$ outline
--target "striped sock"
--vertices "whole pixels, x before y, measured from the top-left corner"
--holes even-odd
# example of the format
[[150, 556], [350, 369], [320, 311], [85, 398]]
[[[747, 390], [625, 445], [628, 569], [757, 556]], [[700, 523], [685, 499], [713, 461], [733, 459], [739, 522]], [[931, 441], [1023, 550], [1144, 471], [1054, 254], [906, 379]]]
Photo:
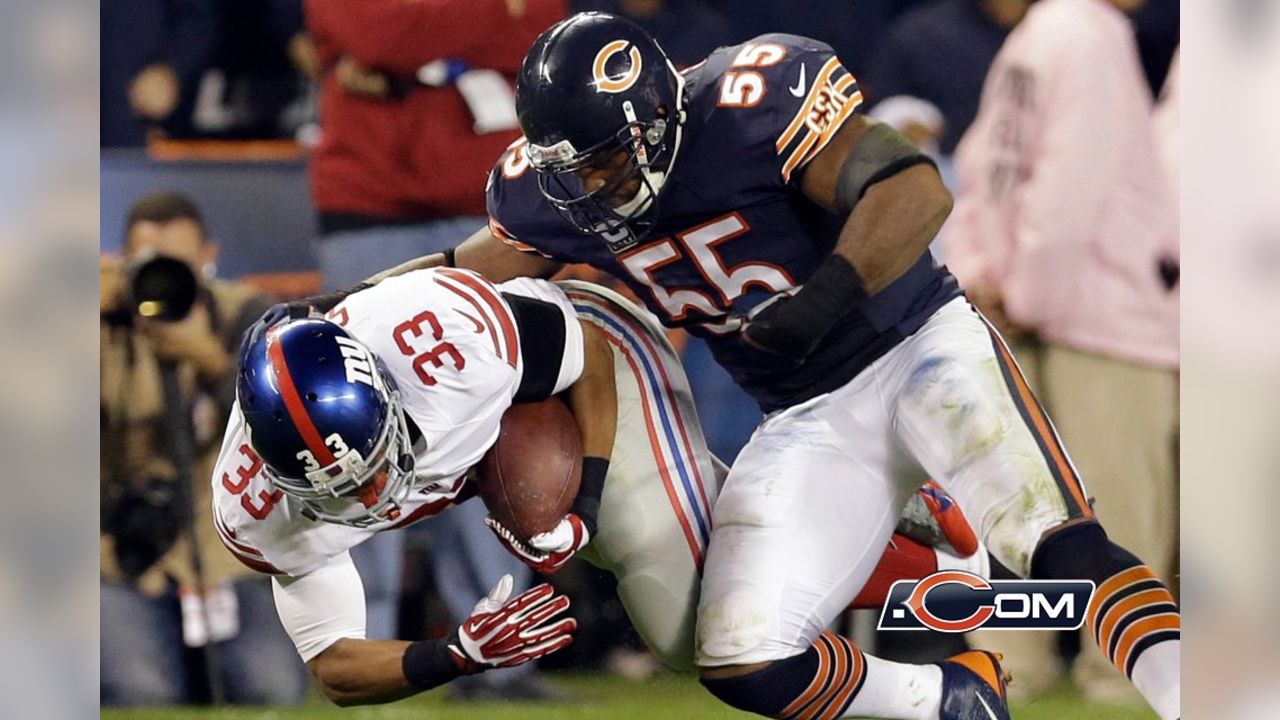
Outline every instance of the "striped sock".
[[941, 672], [935, 665], [919, 666], [894, 663], [865, 655], [850, 641], [834, 633], [823, 632], [805, 653], [774, 662], [764, 669], [737, 677], [701, 680], [705, 687], [724, 702], [739, 709], [785, 720], [832, 720], [845, 717], [872, 717], [902, 720], [937, 720], [941, 698]]
[[1033, 556], [1031, 577], [1039, 579], [1090, 579], [1097, 585], [1086, 615], [1087, 627], [1105, 656], [1131, 681], [1161, 718], [1171, 720], [1179, 716], [1180, 674], [1177, 660], [1180, 655], [1180, 612], [1170, 591], [1151, 569], [1130, 553], [1109, 540], [1099, 524], [1092, 522], [1070, 527], [1059, 531], [1044, 541]]
[[1149, 567], [1138, 565], [1117, 573], [1099, 585], [1090, 604], [1087, 616], [1088, 627], [1106, 657], [1129, 678], [1161, 717], [1170, 720], [1179, 716], [1180, 686], [1180, 612], [1170, 592]]

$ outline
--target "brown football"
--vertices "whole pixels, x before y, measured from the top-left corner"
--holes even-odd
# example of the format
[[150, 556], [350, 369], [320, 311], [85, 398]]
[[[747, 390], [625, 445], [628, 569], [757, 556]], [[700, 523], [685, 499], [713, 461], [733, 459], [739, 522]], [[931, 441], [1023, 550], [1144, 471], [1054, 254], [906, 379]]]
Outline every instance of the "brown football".
[[569, 509], [578, 492], [581, 473], [581, 439], [577, 422], [565, 404], [554, 397], [539, 403], [513, 405], [504, 413], [498, 439], [479, 463], [476, 476], [478, 492], [491, 515], [520, 539], [526, 541], [534, 535], [551, 530]]

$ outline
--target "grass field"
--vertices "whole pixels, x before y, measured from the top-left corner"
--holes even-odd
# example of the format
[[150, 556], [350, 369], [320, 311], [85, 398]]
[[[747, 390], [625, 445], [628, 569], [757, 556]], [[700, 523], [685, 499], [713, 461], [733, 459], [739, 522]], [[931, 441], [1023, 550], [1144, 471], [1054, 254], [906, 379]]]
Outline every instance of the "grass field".
[[[464, 704], [446, 702], [440, 690], [391, 705], [346, 709], [336, 708], [316, 695], [304, 707], [283, 709], [265, 708], [215, 709], [201, 708], [161, 708], [141, 710], [102, 710], [101, 720], [178, 720], [204, 718], [219, 720], [330, 720], [595, 720], [667, 719], [676, 720], [720, 720], [754, 717], [728, 708], [709, 695], [692, 677], [662, 676], [641, 682], [596, 675], [556, 675], [553, 682], [574, 695], [571, 702], [551, 704], [476, 703]], [[1038, 702], [1013, 710], [1016, 720], [1155, 720], [1150, 711], [1085, 703], [1063, 686]]]

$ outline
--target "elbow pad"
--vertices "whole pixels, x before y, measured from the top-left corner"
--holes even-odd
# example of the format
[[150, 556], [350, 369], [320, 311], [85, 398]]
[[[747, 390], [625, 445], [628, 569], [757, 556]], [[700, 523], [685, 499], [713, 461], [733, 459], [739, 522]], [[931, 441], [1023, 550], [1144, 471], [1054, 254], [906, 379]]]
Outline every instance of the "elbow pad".
[[871, 126], [848, 154], [840, 170], [836, 191], [836, 208], [843, 213], [848, 214], [865, 193], [869, 187], [918, 164], [927, 163], [936, 167], [933, 161], [904, 136], [883, 122]]

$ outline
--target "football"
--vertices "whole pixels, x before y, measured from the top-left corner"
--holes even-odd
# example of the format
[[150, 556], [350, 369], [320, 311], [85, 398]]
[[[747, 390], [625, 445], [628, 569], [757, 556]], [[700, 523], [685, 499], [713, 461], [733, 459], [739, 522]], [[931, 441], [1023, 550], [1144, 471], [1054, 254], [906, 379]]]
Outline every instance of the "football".
[[578, 492], [580, 482], [582, 445], [577, 421], [564, 403], [554, 397], [539, 403], [513, 405], [503, 416], [498, 439], [479, 463], [476, 476], [478, 492], [490, 514], [523, 542], [541, 532], [550, 531], [567, 512]]

